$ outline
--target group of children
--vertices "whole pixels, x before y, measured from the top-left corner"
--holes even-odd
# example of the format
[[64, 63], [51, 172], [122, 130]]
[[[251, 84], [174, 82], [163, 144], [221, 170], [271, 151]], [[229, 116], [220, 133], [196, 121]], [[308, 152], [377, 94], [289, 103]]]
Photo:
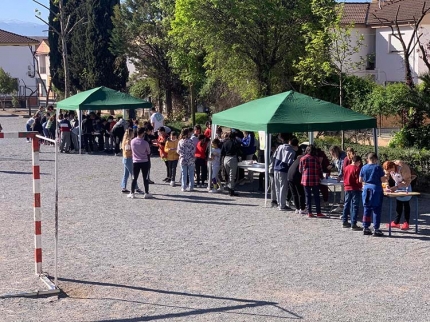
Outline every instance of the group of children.
[[[203, 132], [201, 125], [197, 125], [193, 128], [184, 128], [179, 135], [165, 126], [161, 126], [155, 134], [150, 124], [145, 124], [143, 128], [145, 133], [144, 137], [150, 147], [157, 146], [160, 157], [166, 166], [166, 176], [163, 181], [168, 183], [172, 186], [176, 186], [177, 182], [176, 177], [177, 168], [180, 167], [180, 185], [183, 192], [192, 191], [196, 188], [208, 188], [210, 193], [220, 192], [224, 189], [221, 185], [222, 169], [225, 169], [223, 177], [226, 182], [225, 188], [233, 196], [237, 196], [234, 187], [236, 180], [245, 183], [244, 174], [240, 173], [236, 177], [237, 164], [239, 157], [252, 159], [256, 149], [255, 139], [253, 134], [236, 130], [224, 134], [219, 127], [215, 134], [215, 138], [211, 140], [211, 123], [206, 121], [206, 127]], [[133, 198], [136, 191], [130, 191], [126, 189], [126, 183], [129, 176], [134, 174], [132, 170], [133, 165], [138, 159], [134, 160], [133, 148], [126, 154], [124, 148], [124, 174], [122, 184], [122, 191], [129, 194], [129, 198]], [[133, 138], [126, 134], [122, 146], [125, 147], [131, 143]], [[229, 160], [235, 160], [236, 167], [229, 167]], [[235, 147], [229, 151], [228, 147]], [[208, 171], [211, 175], [208, 179]], [[233, 175], [229, 173], [234, 171]]]
[[[102, 117], [100, 112], [92, 112], [82, 115], [81, 142], [82, 148], [82, 153], [92, 153], [98, 151], [103, 151], [107, 153], [115, 153], [115, 155], [120, 155], [120, 146], [126, 130], [131, 127], [137, 130], [137, 121], [128, 120], [127, 121], [120, 117], [115, 118], [112, 116]], [[55, 139], [58, 121], [58, 136], [60, 139], [60, 152], [69, 153], [79, 152], [79, 121], [75, 112], [71, 111], [64, 113], [59, 113], [57, 118], [56, 112], [53, 106], [49, 106], [46, 110], [42, 107], [26, 122], [26, 130], [39, 132], [40, 135], [50, 139]], [[43, 143], [47, 145], [53, 144], [46, 140]]]
[[[280, 142], [271, 156], [270, 174], [272, 194], [272, 206], [277, 206], [279, 210], [290, 210], [289, 194], [293, 199], [296, 209], [295, 213], [306, 215], [310, 217], [327, 217], [321, 212], [320, 191], [324, 195], [321, 187], [328, 187], [321, 183], [325, 173], [329, 173], [331, 169], [337, 168], [338, 174], [338, 182], [343, 180], [344, 188], [344, 203], [342, 207], [342, 226], [357, 231], [363, 231], [363, 235], [383, 236], [380, 226], [382, 206], [384, 191], [383, 185], [385, 185], [386, 193], [397, 191], [402, 192], [412, 191], [411, 182], [417, 177], [412, 175], [409, 166], [403, 161], [387, 161], [381, 166], [375, 153], [368, 153], [365, 166], [360, 156], [356, 155], [352, 148], [348, 148], [347, 153], [343, 152], [339, 147], [334, 146], [329, 149], [333, 159], [330, 164], [324, 161], [327, 158], [324, 153], [313, 145], [303, 146], [305, 150], [303, 156], [298, 146], [296, 138], [287, 133], [282, 133], [278, 137]], [[409, 229], [410, 210], [409, 201], [411, 196], [398, 196], [396, 201], [397, 205], [396, 209], [397, 215], [394, 221], [388, 224], [393, 228]], [[358, 215], [360, 202], [363, 206], [363, 227], [358, 225]], [[400, 226], [400, 219], [404, 211], [405, 222]], [[316, 215], [312, 211], [312, 201], [315, 201]], [[373, 233], [370, 227], [373, 222]]]

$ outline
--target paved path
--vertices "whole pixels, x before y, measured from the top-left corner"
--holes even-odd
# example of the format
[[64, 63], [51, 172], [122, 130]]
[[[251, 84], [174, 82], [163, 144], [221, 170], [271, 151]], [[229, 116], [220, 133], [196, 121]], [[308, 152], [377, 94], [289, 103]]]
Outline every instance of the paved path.
[[[429, 269], [430, 258], [429, 245], [429, 199], [420, 200], [420, 234], [396, 232], [393, 238], [373, 238], [341, 228], [340, 219], [309, 219], [287, 212], [264, 208], [261, 193], [243, 192], [241, 197], [233, 198], [226, 195], [212, 195], [201, 189], [193, 193], [181, 193], [178, 188], [159, 183], [164, 176], [164, 167], [158, 159], [153, 159], [152, 179], [158, 183], [150, 188], [156, 198], [151, 200], [137, 199], [131, 200], [119, 192], [122, 168], [121, 157], [101, 155], [70, 155], [60, 154], [60, 236], [59, 263], [60, 285], [64, 293], [61, 297], [32, 299], [22, 298], [0, 300], [0, 321], [197, 321], [429, 321], [430, 292]], [[0, 270], [1, 274], [0, 294], [28, 291], [43, 287], [34, 275], [33, 254], [33, 235], [31, 165], [31, 148], [24, 140], [5, 140], [0, 140], [0, 216], [2, 224], [0, 236]], [[44, 268], [48, 273], [53, 274], [53, 148], [42, 147], [41, 161], [42, 185]], [[25, 119], [2, 117], [1, 122], [5, 130], [18, 131], [24, 129]]]

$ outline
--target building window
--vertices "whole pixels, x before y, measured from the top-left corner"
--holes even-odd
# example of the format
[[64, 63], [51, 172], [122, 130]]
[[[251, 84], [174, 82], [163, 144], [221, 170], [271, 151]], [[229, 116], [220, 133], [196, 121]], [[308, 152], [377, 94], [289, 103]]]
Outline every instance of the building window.
[[39, 73], [42, 74], [46, 74], [46, 67], [45, 56], [40, 56], [39, 59]]
[[[389, 53], [399, 53], [403, 52], [403, 48], [401, 42], [396, 36], [397, 34], [396, 35], [390, 34], [389, 37], [388, 49]], [[400, 33], [401, 36], [404, 40], [404, 33]]]
[[[41, 97], [46, 97], [47, 95], [47, 93], [45, 89], [46, 87], [46, 80], [44, 80], [38, 79], [39, 95]], [[42, 85], [45, 84], [45, 86]]]

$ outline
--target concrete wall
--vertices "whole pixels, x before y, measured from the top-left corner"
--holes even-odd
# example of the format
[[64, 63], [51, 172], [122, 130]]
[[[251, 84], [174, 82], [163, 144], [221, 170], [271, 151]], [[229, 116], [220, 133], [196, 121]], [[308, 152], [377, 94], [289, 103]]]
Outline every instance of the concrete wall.
[[[405, 70], [403, 50], [402, 49], [399, 41], [392, 34], [391, 28], [385, 27], [376, 29], [376, 66], [378, 74], [378, 83], [391, 82], [403, 82], [405, 79]], [[413, 68], [413, 74], [414, 82], [418, 82], [418, 75], [419, 55], [416, 50], [413, 50], [410, 58], [410, 62]], [[402, 26], [400, 29], [404, 40], [408, 43], [412, 36], [412, 28], [408, 26]]]
[[[28, 76], [28, 66], [31, 66], [31, 71], [34, 71], [33, 57], [28, 46], [0, 46], [0, 66], [13, 77], [19, 79], [19, 85], [22, 90], [22, 94], [24, 95], [24, 87], [25, 85], [33, 90], [37, 89], [36, 88], [36, 78], [32, 78]], [[27, 96], [31, 94], [31, 90], [27, 89], [26, 92]], [[35, 50], [34, 45], [32, 50]]]
[[365, 71], [367, 63], [367, 55], [375, 53], [375, 33], [373, 29], [364, 27], [354, 27], [351, 31], [351, 46], [355, 46], [358, 42], [361, 37], [363, 37], [362, 44], [358, 52], [353, 54], [350, 60], [359, 65], [359, 66], [353, 68], [347, 71], [353, 73], [360, 71]]
[[[430, 43], [430, 16], [426, 16], [425, 18], [425, 22], [420, 26], [423, 27], [419, 30], [423, 33], [420, 39], [421, 43], [424, 44], [424, 47], [428, 47], [426, 45]], [[429, 70], [422, 59], [418, 59], [417, 61], [417, 65], [418, 75], [424, 74], [430, 72]], [[422, 53], [418, 51], [417, 55], [421, 57], [422, 57]], [[429, 51], [428, 49], [429, 53], [430, 55], [430, 49]], [[430, 57], [427, 58], [430, 60]]]

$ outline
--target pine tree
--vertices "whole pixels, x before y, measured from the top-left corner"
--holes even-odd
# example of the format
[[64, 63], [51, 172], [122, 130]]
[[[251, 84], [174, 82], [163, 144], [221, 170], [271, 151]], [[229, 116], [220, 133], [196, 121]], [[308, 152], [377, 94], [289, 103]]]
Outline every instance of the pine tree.
[[[64, 76], [62, 64], [61, 48], [60, 47], [59, 35], [50, 29], [48, 36], [48, 40], [50, 49], [49, 58], [50, 56], [50, 72], [52, 84], [60, 91], [64, 91]], [[53, 27], [58, 30], [60, 29], [60, 23], [56, 18], [58, 14], [59, 10], [57, 6], [51, 4], [50, 7], [51, 11], [49, 15], [49, 25]], [[67, 0], [64, 1], [67, 2]]]
[[[62, 41], [58, 33], [61, 32], [60, 15], [60, 6], [58, 2], [50, 0], [50, 12], [48, 21], [50, 30], [48, 36], [48, 40], [50, 48], [50, 70], [51, 80], [55, 88], [65, 93], [65, 78], [62, 53], [63, 52]], [[64, 18], [65, 38], [66, 39], [68, 56], [71, 54], [71, 47], [70, 40], [72, 32], [76, 33], [76, 28], [82, 20], [82, 14], [81, 5], [86, 0], [62, 0], [63, 14]], [[75, 83], [73, 79], [69, 74], [69, 83]]]
[[115, 5], [119, 5], [120, 0], [90, 0], [85, 2], [85, 7], [82, 11], [86, 13], [86, 24], [79, 27], [79, 32], [74, 33], [72, 37], [71, 56], [71, 70], [73, 77], [72, 85], [79, 90], [85, 90], [100, 86], [104, 86], [119, 90], [125, 90], [128, 77], [128, 72], [126, 64], [126, 58], [123, 56], [117, 56], [111, 53], [109, 49], [111, 36], [111, 32], [113, 28], [112, 18]]

